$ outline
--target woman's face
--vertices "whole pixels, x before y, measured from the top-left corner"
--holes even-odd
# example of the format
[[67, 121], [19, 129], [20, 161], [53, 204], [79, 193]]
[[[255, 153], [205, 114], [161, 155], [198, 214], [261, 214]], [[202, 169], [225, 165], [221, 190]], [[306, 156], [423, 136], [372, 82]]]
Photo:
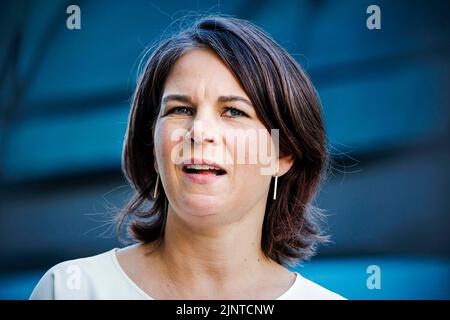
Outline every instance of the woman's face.
[[[275, 155], [261, 154], [261, 146], [265, 151], [272, 141], [269, 133], [258, 118], [249, 98], [231, 72], [217, 56], [214, 52], [206, 49], [190, 49], [178, 59], [165, 82], [160, 112], [155, 127], [155, 169], [159, 172], [164, 189], [169, 201], [169, 205], [177, 215], [187, 222], [199, 224], [204, 223], [225, 224], [238, 221], [255, 208], [260, 208], [264, 211], [271, 179], [276, 170]], [[262, 168], [266, 168], [266, 173], [262, 174]], [[267, 162], [270, 157], [271, 169]], [[207, 163], [213, 167], [206, 167]]]

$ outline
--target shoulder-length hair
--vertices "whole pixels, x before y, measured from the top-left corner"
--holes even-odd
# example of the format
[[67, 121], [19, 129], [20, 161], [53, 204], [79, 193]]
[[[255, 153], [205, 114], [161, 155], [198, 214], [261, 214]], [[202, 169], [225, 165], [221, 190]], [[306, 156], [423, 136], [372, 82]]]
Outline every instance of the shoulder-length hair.
[[122, 170], [128, 182], [134, 188], [134, 195], [117, 216], [119, 238], [123, 226], [127, 226], [128, 235], [134, 240], [144, 242], [160, 242], [164, 236], [168, 201], [161, 185], [157, 196], [153, 198], [157, 174], [154, 168], [154, 128], [159, 111], [165, 81], [173, 65], [185, 51], [196, 48], [209, 48], [215, 52], [236, 77], [250, 98], [260, 120], [268, 130], [279, 129], [279, 141], [280, 155], [290, 155], [294, 162], [289, 171], [278, 179], [277, 199], [272, 201], [273, 181], [270, 189], [264, 217], [261, 247], [265, 255], [283, 266], [295, 265], [298, 261], [309, 258], [314, 254], [318, 243], [327, 240], [321, 233], [317, 218], [321, 216], [319, 210], [311, 204], [326, 170], [328, 157], [324, 127], [319, 99], [309, 78], [290, 54], [261, 29], [248, 21], [221, 15], [209, 15], [197, 19], [187, 28], [163, 40], [150, 56], [141, 74], [133, 97], [123, 149]]

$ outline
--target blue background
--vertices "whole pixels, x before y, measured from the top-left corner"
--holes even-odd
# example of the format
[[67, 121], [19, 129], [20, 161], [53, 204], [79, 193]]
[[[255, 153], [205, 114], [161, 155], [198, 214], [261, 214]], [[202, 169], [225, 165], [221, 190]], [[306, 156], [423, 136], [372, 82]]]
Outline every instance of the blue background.
[[[325, 229], [332, 235], [333, 244], [320, 247], [318, 256], [297, 270], [307, 277], [351, 299], [450, 299], [449, 170], [449, 110], [450, 33], [447, 1], [252, 1], [248, 0], [210, 1], [22, 1], [2, 2], [0, 21], [0, 299], [27, 299], [36, 283], [46, 270], [60, 261], [96, 254], [119, 245], [109, 222], [113, 208], [123, 206], [131, 192], [120, 173], [121, 149], [140, 55], [146, 46], [157, 40], [162, 32], [173, 29], [178, 18], [191, 13], [223, 13], [250, 20], [264, 29], [291, 53], [310, 75], [321, 97], [334, 167], [316, 202], [329, 215]], [[381, 8], [381, 30], [366, 29], [366, 8], [375, 3]], [[66, 9], [71, 3], [81, 7], [81, 30], [68, 30]], [[379, 265], [381, 272], [381, 289], [368, 290], [366, 269], [371, 265]]]

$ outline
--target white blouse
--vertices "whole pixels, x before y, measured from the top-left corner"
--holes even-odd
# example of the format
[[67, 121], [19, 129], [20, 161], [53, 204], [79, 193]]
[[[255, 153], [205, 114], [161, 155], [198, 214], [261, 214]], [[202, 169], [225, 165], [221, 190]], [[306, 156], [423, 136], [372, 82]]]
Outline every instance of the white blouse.
[[[61, 299], [79, 299], [90, 300], [95, 299], [106, 300], [110, 299], [117, 300], [136, 300], [155, 299], [146, 293], [133, 281], [128, 276], [122, 268], [117, 260], [116, 251], [118, 247], [111, 250], [94, 256], [65, 261], [58, 264], [49, 269], [43, 276], [38, 283], [31, 294], [30, 299], [36, 300]], [[314, 300], [341, 300], [345, 298], [305, 278], [296, 272], [296, 279], [292, 286], [275, 300], [299, 300], [303, 299]]]

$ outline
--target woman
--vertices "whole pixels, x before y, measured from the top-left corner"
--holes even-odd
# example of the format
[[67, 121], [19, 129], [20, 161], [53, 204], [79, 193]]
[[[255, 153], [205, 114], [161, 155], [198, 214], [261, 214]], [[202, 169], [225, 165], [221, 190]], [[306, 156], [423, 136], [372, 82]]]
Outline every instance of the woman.
[[317, 190], [327, 163], [326, 140], [318, 97], [309, 79], [291, 56], [259, 28], [246, 21], [228, 17], [211, 16], [201, 18], [189, 28], [165, 40], [152, 54], [139, 81], [133, 100], [123, 152], [123, 172], [137, 193], [119, 216], [119, 232], [124, 224], [138, 243], [121, 249], [116, 248], [96, 256], [63, 262], [48, 270], [31, 295], [32, 299], [306, 299], [342, 299], [342, 297], [308, 280], [286, 268], [312, 255], [318, 242], [324, 241], [316, 222], [317, 213], [310, 204]]

